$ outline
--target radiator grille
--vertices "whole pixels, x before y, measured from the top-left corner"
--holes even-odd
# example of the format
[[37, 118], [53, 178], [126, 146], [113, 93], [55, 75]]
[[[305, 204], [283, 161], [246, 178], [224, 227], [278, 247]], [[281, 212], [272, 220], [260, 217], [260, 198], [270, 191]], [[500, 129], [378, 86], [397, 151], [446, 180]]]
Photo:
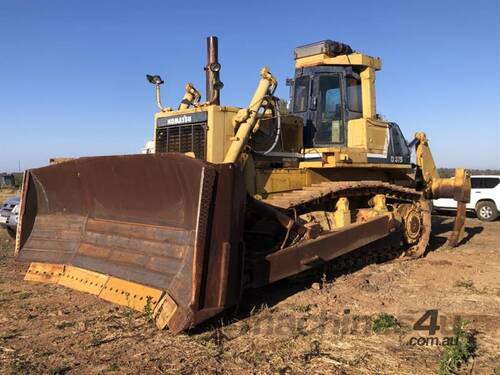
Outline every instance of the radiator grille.
[[172, 125], [160, 127], [157, 128], [156, 141], [156, 152], [178, 152], [183, 153], [190, 152], [194, 152], [196, 159], [206, 159], [206, 122], [201, 122], [199, 123], [194, 123], [178, 125]]

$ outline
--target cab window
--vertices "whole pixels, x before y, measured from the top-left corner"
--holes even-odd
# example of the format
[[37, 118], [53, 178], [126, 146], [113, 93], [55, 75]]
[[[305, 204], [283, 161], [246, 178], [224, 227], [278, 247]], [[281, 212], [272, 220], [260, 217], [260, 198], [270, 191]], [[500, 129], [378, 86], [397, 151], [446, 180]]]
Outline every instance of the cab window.
[[342, 122], [340, 80], [339, 75], [326, 75], [319, 78], [319, 90], [318, 94], [319, 98], [319, 107], [315, 138], [315, 144], [320, 144], [343, 143], [344, 139], [344, 131]]
[[347, 95], [348, 109], [353, 112], [362, 113], [362, 109], [361, 86], [361, 81], [352, 77], [348, 77], [346, 81], [347, 83]]
[[299, 112], [303, 112], [307, 110], [308, 105], [309, 91], [309, 81], [310, 81], [308, 76], [303, 76], [295, 80], [294, 89], [294, 93], [293, 110], [295, 113]]

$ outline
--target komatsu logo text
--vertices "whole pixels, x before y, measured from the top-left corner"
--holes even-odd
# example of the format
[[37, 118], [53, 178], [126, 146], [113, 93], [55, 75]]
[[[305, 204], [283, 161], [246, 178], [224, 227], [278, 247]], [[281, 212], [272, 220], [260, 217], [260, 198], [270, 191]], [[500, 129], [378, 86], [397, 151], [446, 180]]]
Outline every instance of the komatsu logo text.
[[169, 118], [167, 120], [167, 125], [174, 125], [188, 123], [192, 121], [192, 117], [191, 116], [183, 115], [184, 116]]
[[181, 126], [187, 124], [191, 124], [195, 123], [206, 122], [208, 118], [208, 115], [206, 111], [198, 112], [183, 114], [179, 114], [174, 116], [166, 117], [162, 117], [158, 118], [157, 122], [157, 126], [161, 127], [168, 126]]

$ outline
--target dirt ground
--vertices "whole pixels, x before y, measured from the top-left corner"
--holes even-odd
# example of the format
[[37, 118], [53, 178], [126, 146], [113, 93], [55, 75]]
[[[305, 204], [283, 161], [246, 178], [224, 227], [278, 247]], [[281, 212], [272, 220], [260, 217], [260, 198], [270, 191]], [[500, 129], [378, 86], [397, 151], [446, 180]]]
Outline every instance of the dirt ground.
[[2, 204], [3, 203], [5, 199], [18, 195], [20, 195], [20, 193], [19, 191], [15, 189], [1, 188], [0, 191], [0, 204]]
[[[459, 317], [469, 320], [477, 345], [475, 355], [463, 369], [464, 373], [483, 374], [500, 374], [500, 349], [500, 222], [484, 223], [472, 218], [467, 219], [468, 235], [461, 247], [449, 250], [444, 244], [452, 222], [452, 217], [435, 216], [429, 254], [423, 259], [407, 261], [395, 260], [379, 264], [369, 264], [360, 269], [331, 274], [312, 272], [248, 293], [244, 296], [245, 305], [236, 311], [185, 334], [174, 336], [167, 331], [159, 331], [140, 313], [99, 300], [95, 297], [59, 286], [24, 282], [20, 268], [15, 266], [12, 255], [14, 243], [2, 232], [0, 244], [0, 374], [100, 374], [107, 373], [136, 374], [276, 373], [283, 374], [427, 374], [436, 373], [443, 346], [426, 344], [410, 345], [412, 338], [428, 337], [428, 332], [413, 329], [414, 323], [428, 310], [437, 310], [439, 329], [434, 335], [440, 339], [451, 335], [450, 326]], [[402, 327], [383, 333], [374, 333], [371, 328], [372, 318], [382, 312], [394, 315]]]

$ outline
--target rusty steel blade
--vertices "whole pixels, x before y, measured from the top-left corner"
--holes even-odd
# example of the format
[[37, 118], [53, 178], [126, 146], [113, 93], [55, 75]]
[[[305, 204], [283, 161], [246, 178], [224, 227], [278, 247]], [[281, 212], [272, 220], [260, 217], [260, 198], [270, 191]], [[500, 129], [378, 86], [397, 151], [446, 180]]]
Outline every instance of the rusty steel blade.
[[242, 241], [245, 195], [242, 173], [232, 164], [216, 165], [179, 154], [152, 154], [82, 158], [28, 171], [24, 182], [17, 261], [33, 263], [28, 280], [48, 280], [43, 274], [54, 269], [62, 270], [58, 283], [79, 290], [98, 295], [104, 299], [141, 310], [150, 301], [155, 308], [159, 300], [168, 302], [169, 308], [159, 309], [168, 313], [158, 319], [177, 332], [201, 320], [205, 320], [224, 308], [237, 302], [241, 286]]

